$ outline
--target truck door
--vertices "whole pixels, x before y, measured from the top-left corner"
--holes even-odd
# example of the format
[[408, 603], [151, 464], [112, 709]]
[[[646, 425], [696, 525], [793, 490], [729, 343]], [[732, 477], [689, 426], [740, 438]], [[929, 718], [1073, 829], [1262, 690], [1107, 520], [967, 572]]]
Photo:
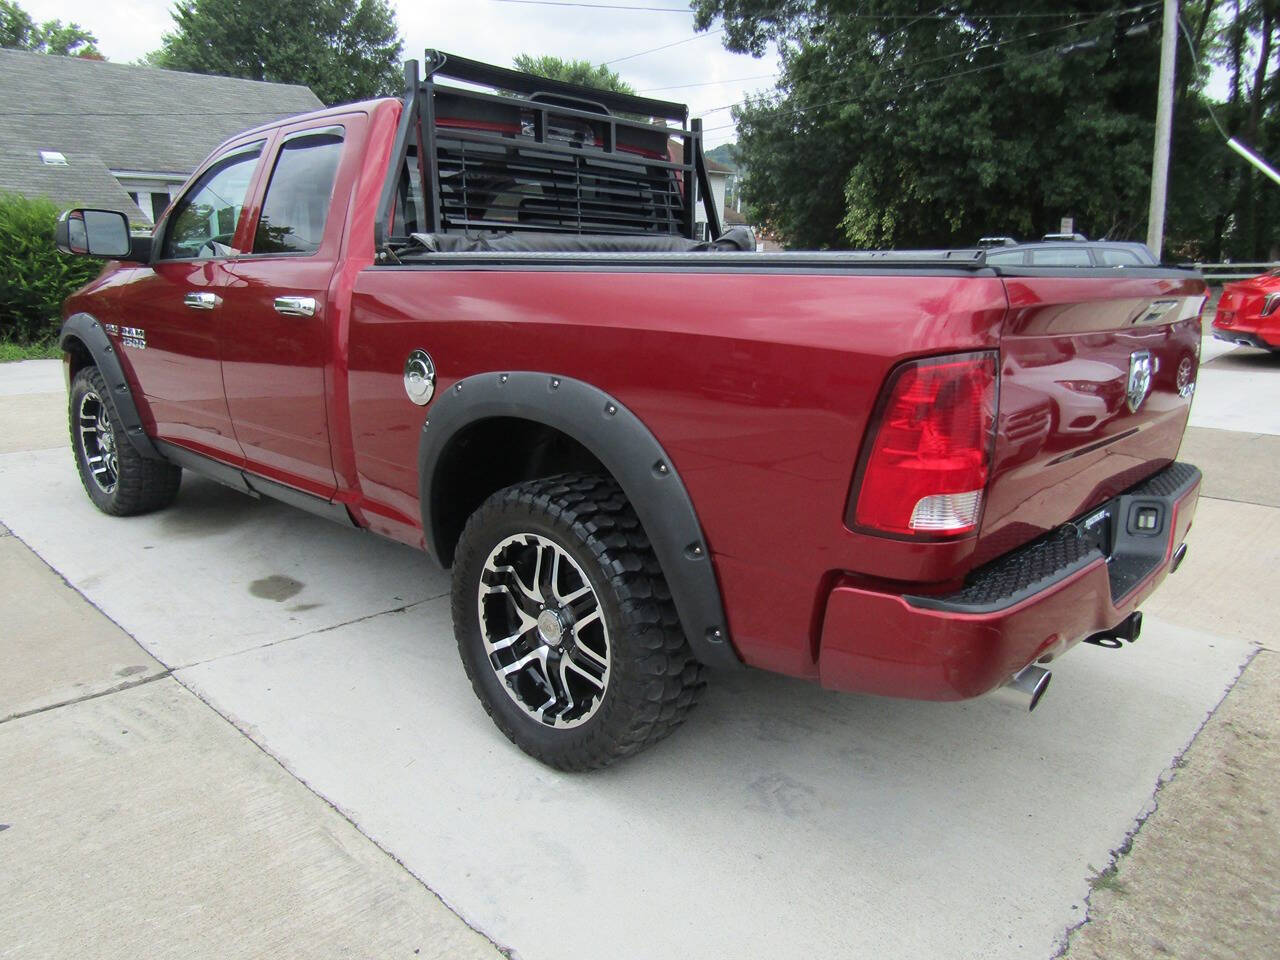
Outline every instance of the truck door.
[[229, 260], [224, 295], [227, 321], [220, 330], [223, 376], [231, 418], [250, 470], [315, 495], [331, 496], [336, 488], [326, 406], [326, 379], [337, 342], [337, 321], [328, 292], [339, 259], [347, 197], [334, 185], [343, 182], [349, 194], [354, 162], [346, 163], [347, 175], [340, 178], [348, 126], [364, 121], [363, 115], [307, 121], [282, 128], [268, 159], [270, 170], [248, 252]]
[[148, 272], [130, 286], [130, 314], [118, 316], [123, 356], [130, 365], [154, 422], [157, 437], [224, 460], [239, 461], [243, 454], [234, 434], [224, 392], [219, 355], [219, 332], [226, 318], [221, 306], [226, 264], [246, 235], [245, 200], [251, 195], [267, 140], [262, 138], [229, 146], [208, 163], [178, 200], [158, 230], [156, 254]]

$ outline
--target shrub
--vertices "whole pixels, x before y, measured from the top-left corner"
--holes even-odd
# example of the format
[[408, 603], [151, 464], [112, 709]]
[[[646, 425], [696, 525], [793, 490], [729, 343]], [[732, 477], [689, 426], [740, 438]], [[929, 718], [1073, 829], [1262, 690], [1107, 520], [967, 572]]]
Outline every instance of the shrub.
[[99, 273], [102, 263], [91, 259], [60, 254], [54, 248], [54, 229], [59, 210], [53, 202], [43, 197], [32, 198], [0, 192], [0, 340], [23, 344], [46, 342], [57, 334], [63, 299]]

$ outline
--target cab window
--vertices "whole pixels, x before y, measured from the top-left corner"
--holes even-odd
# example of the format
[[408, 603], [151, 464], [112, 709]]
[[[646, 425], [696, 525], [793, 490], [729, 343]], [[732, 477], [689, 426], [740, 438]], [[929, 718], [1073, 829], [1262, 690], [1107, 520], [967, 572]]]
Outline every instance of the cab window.
[[203, 259], [233, 256], [239, 253], [232, 245], [257, 163], [266, 141], [235, 148], [208, 168], [176, 204], [165, 227], [161, 259]]
[[343, 127], [331, 127], [322, 129], [302, 131], [291, 136], [281, 144], [255, 232], [253, 250], [254, 254], [314, 254], [318, 249], [322, 240], [343, 145]]

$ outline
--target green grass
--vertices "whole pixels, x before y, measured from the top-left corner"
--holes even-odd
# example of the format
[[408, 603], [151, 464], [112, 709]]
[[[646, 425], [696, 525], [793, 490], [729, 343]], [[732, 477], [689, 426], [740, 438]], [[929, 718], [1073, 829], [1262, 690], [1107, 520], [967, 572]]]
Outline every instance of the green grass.
[[21, 344], [5, 341], [0, 341], [0, 363], [36, 359], [61, 358], [61, 350], [55, 341], [49, 341], [33, 344]]
[[1118, 878], [1118, 865], [1113, 864], [1096, 875], [1091, 881], [1091, 885], [1094, 890], [1104, 889], [1112, 891], [1122, 896], [1127, 892], [1127, 885]]

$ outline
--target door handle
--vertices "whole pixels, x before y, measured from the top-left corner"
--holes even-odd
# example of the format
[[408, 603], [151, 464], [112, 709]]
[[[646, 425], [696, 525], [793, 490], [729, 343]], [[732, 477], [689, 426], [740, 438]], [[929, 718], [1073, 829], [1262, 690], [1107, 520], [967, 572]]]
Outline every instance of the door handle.
[[316, 314], [317, 308], [316, 300], [312, 297], [292, 296], [275, 297], [274, 304], [275, 311], [283, 315], [290, 316], [312, 317]]
[[210, 292], [188, 292], [184, 298], [184, 305], [189, 308], [203, 310], [214, 310], [220, 303], [222, 299], [215, 294]]

